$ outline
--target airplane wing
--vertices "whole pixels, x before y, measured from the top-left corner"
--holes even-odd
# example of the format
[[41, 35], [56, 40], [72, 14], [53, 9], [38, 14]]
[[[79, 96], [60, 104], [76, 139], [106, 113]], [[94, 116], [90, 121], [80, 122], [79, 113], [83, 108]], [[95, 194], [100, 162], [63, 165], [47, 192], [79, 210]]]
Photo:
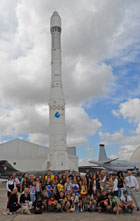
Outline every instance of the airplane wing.
[[120, 158], [116, 158], [114, 159], [109, 159], [105, 161], [94, 161], [90, 160], [89, 163], [100, 165], [107, 164], [107, 163], [111, 163], [111, 162], [116, 160]]
[[120, 158], [116, 158], [114, 159], [110, 159], [106, 161], [102, 162], [105, 164], [110, 163], [117, 160], [118, 159]]
[[91, 161], [90, 159], [89, 163], [100, 165], [101, 165], [100, 162], [96, 161]]

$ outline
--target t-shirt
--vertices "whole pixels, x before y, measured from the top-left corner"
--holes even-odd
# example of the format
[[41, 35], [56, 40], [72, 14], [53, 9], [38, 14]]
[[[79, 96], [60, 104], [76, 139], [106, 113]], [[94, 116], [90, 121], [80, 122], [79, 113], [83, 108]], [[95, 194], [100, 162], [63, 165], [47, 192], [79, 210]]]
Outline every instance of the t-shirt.
[[113, 182], [113, 191], [117, 191], [118, 189], [118, 181], [116, 177], [115, 180]]
[[116, 196], [115, 195], [112, 199], [112, 202], [117, 204], [119, 202], [119, 198]]
[[50, 191], [52, 189], [51, 185], [47, 185], [48, 190]]
[[87, 194], [86, 187], [86, 185], [81, 185], [81, 194]]
[[79, 185], [77, 184], [73, 184], [73, 189], [76, 193], [78, 191], [79, 187]]
[[64, 190], [64, 186], [62, 184], [58, 183], [57, 186], [59, 192]]
[[36, 190], [35, 186], [31, 186], [29, 190], [30, 194], [35, 194]]
[[124, 183], [122, 178], [118, 178], [118, 188], [123, 188], [124, 187]]
[[127, 195], [126, 198], [123, 194], [121, 197], [121, 199], [125, 204], [129, 204], [131, 202], [129, 201], [133, 201], [132, 200], [131, 196]]
[[70, 193], [71, 191], [71, 184], [69, 183], [65, 183], [66, 193]]

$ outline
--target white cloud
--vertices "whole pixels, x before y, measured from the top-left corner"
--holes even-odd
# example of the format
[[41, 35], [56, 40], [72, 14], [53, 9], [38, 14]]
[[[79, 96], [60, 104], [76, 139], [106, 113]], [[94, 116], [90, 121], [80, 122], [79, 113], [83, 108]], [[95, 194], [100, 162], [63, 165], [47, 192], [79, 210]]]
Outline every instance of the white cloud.
[[118, 155], [121, 158], [126, 160], [130, 159], [131, 156], [133, 152], [140, 143], [140, 118], [139, 114], [140, 110], [140, 99], [138, 98], [132, 98], [134, 99], [129, 99], [129, 100], [125, 102], [120, 104], [118, 110], [114, 110], [112, 111], [113, 115], [117, 117], [121, 117], [121, 115], [124, 119], [128, 119], [129, 123], [135, 123], [136, 128], [135, 132], [134, 130], [130, 133], [131, 134], [127, 136], [123, 133], [125, 132], [123, 128], [118, 132], [117, 132], [110, 134], [109, 132], [105, 133], [101, 132], [99, 134], [101, 139], [104, 140], [105, 143], [109, 144], [118, 143], [118, 146], [120, 143], [120, 149]]
[[119, 118], [120, 115], [118, 111], [114, 110], [112, 110], [112, 114], [115, 116]]
[[140, 99], [138, 98], [133, 98], [135, 99], [130, 99], [126, 102], [125, 103], [121, 103], [119, 107], [119, 112], [124, 118], [124, 119], [128, 118], [131, 121], [135, 121], [137, 124], [140, 120]]
[[83, 108], [79, 106], [73, 107], [75, 106], [68, 106], [66, 109], [66, 118], [67, 136], [67, 142], [69, 146], [71, 145], [75, 145], [79, 146], [84, 144], [88, 144], [89, 143], [88, 138], [88, 136], [93, 136], [102, 125], [100, 121], [97, 119], [93, 119], [89, 118], [87, 114], [83, 109]]
[[112, 142], [119, 142], [117, 141], [122, 142], [124, 138], [124, 133], [123, 135], [124, 131], [122, 127], [120, 130], [121, 131], [116, 132], [112, 134], [108, 133], [110, 132], [104, 133], [101, 131], [99, 133], [100, 137], [104, 142], [102, 143], [108, 144]]

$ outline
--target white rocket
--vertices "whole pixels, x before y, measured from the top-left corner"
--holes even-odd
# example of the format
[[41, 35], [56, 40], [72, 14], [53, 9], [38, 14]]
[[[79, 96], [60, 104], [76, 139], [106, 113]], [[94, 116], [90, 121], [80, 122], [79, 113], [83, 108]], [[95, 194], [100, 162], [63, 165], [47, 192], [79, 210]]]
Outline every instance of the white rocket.
[[55, 11], [52, 16], [50, 21], [51, 41], [51, 87], [49, 103], [49, 150], [50, 148], [49, 155], [49, 168], [52, 170], [63, 170], [68, 169], [68, 157], [66, 143], [66, 139], [65, 118], [65, 102], [62, 83], [61, 62], [61, 19], [58, 13]]

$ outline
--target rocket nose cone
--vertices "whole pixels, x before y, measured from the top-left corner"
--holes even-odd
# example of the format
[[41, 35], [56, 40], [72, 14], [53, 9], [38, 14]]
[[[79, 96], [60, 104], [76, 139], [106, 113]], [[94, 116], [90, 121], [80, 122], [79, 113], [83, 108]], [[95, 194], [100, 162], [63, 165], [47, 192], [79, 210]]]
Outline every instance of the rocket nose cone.
[[61, 19], [57, 11], [54, 11], [51, 17], [50, 24], [51, 28], [52, 27], [56, 26], [61, 27]]
[[55, 16], [59, 16], [60, 17], [57, 11], [54, 11], [52, 15], [52, 17]]

